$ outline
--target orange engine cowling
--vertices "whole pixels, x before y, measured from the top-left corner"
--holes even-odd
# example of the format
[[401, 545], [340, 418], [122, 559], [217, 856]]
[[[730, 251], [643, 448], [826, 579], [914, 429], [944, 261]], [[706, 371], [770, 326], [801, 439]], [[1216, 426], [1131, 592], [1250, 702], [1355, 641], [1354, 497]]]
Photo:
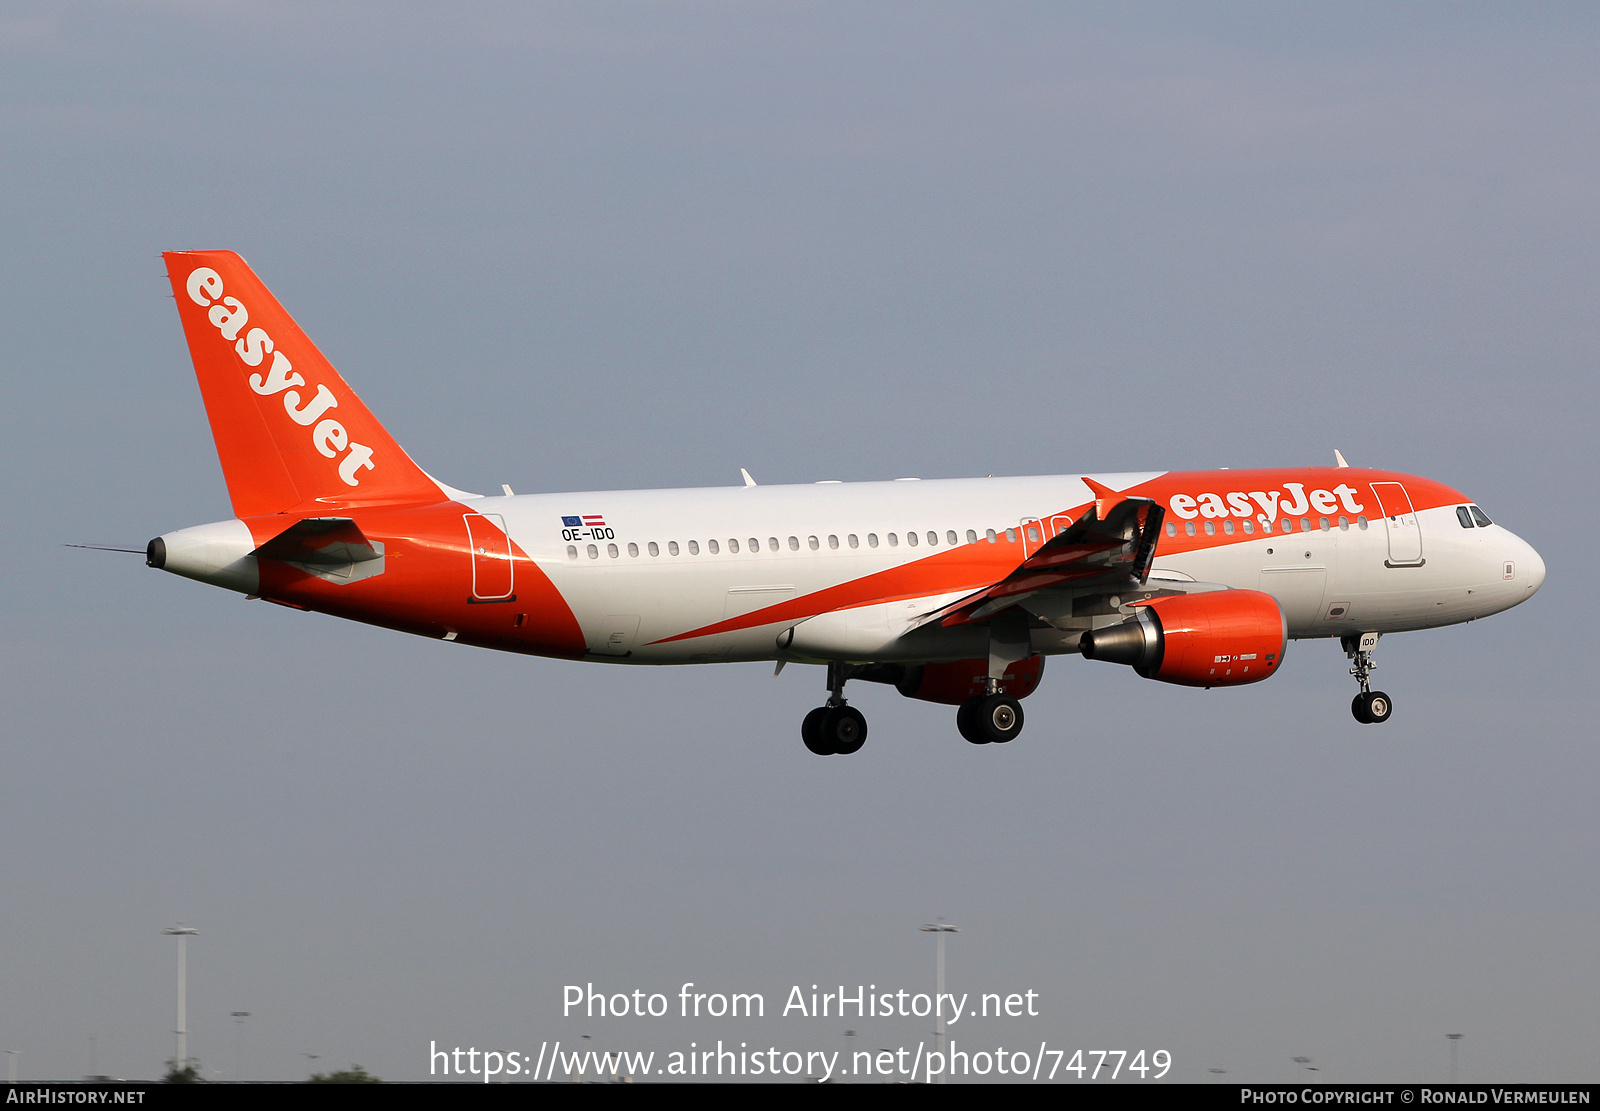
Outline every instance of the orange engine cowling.
[[1131, 665], [1143, 677], [1183, 685], [1207, 687], [1240, 685], [1260, 681], [1275, 672], [1287, 644], [1287, 623], [1281, 609], [1272, 595], [1252, 590], [1234, 589], [1163, 597], [1139, 604], [1137, 616], [1119, 625], [1094, 630], [1082, 637], [1082, 652], [1087, 658]]
[[[877, 680], [893, 682], [903, 696], [949, 705], [959, 705], [973, 697], [983, 694], [990, 666], [987, 658], [960, 661], [897, 666], [894, 677]], [[1043, 657], [1036, 656], [1008, 665], [1000, 684], [1000, 691], [1019, 699], [1024, 698], [1037, 688], [1044, 664]], [[860, 678], [875, 679], [873, 674], [862, 674]]]

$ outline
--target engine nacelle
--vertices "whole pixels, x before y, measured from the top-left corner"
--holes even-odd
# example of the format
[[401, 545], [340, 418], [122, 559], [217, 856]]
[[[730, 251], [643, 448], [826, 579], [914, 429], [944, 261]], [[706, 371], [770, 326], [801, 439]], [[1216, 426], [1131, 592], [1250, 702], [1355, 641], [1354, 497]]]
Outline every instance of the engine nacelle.
[[1208, 687], [1240, 685], [1260, 681], [1275, 672], [1287, 644], [1287, 621], [1275, 598], [1263, 592], [1241, 589], [1169, 596], [1138, 603], [1138, 615], [1124, 623], [1085, 633], [1080, 644], [1086, 658], [1131, 665], [1142, 677], [1182, 685]]
[[[949, 705], [959, 705], [973, 697], [983, 694], [989, 671], [989, 662], [986, 657], [959, 661], [904, 665], [880, 665], [855, 676], [871, 681], [892, 682], [903, 696]], [[1026, 697], [1037, 688], [1044, 664], [1042, 655], [1009, 664], [999, 685], [1002, 692], [1019, 699]]]

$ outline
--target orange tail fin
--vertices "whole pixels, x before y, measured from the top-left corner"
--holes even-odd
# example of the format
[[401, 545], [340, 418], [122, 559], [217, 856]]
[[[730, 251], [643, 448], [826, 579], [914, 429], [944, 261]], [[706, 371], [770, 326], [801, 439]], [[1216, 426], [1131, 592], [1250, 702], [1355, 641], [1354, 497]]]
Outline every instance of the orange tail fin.
[[299, 510], [317, 513], [369, 504], [422, 503], [444, 500], [446, 494], [402, 450], [237, 253], [227, 251], [168, 252], [164, 256], [235, 514], [242, 517]]

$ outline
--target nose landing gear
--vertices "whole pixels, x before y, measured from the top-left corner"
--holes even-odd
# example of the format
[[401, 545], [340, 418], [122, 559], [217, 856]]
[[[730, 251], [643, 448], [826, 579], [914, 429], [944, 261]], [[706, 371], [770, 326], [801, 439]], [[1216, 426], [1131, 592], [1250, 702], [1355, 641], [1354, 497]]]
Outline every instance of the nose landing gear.
[[1381, 724], [1388, 720], [1392, 712], [1392, 699], [1384, 692], [1371, 690], [1369, 682], [1370, 674], [1376, 667], [1373, 656], [1380, 634], [1376, 633], [1365, 633], [1341, 638], [1341, 645], [1353, 663], [1349, 673], [1360, 683], [1360, 692], [1352, 701], [1351, 708], [1354, 719], [1363, 724]]

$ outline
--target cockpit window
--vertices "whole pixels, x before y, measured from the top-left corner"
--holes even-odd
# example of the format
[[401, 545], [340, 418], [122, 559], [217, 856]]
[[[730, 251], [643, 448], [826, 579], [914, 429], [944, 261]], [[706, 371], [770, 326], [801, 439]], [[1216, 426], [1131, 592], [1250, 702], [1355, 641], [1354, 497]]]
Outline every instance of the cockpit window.
[[1462, 528], [1474, 528], [1474, 523], [1469, 508], [1470, 507], [1462, 506], [1456, 509], [1457, 516]]
[[1492, 524], [1491, 520], [1487, 516], [1478, 506], [1470, 506], [1471, 513], [1476, 522], [1479, 527], [1486, 527]]

